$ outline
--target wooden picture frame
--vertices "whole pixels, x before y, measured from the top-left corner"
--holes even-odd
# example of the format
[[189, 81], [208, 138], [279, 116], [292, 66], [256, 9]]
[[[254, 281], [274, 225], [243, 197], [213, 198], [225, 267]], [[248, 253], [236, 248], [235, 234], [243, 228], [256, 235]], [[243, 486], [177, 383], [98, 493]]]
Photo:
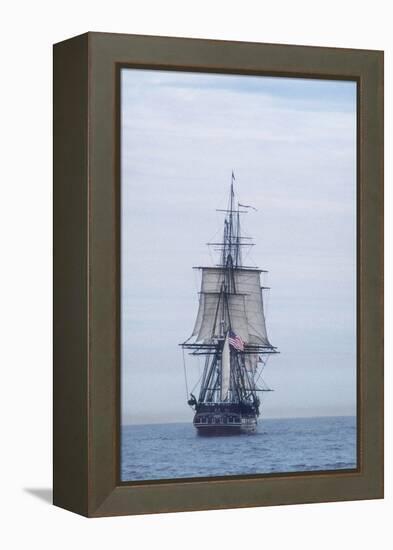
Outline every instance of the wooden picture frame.
[[[383, 52], [375, 51], [97, 33], [88, 33], [54, 45], [54, 460], [54, 504], [89, 517], [349, 500], [383, 498]], [[357, 250], [358, 254], [357, 329], [358, 368], [357, 372], [358, 468], [352, 471], [317, 472], [204, 479], [121, 483], [119, 473], [119, 197], [119, 73], [122, 66], [222, 73], [356, 80], [358, 92], [357, 195]]]

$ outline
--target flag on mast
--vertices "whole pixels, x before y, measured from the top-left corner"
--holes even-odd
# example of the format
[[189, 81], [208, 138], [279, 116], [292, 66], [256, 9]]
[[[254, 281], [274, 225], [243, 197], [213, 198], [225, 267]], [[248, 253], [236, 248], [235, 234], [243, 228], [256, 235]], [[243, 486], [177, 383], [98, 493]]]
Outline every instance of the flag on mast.
[[230, 331], [229, 334], [228, 341], [230, 346], [239, 351], [244, 351], [244, 343], [240, 336], [236, 335], [233, 331]]
[[239, 207], [248, 208], [252, 209], [252, 210], [256, 211], [258, 210], [254, 207], [250, 205], [247, 205], [239, 203], [238, 204]]

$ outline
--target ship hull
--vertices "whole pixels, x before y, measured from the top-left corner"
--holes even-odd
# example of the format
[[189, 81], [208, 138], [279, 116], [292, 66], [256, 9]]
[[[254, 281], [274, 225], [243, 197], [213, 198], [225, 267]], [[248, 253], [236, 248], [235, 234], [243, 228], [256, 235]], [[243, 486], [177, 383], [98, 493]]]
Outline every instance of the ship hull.
[[256, 432], [256, 423], [255, 426], [251, 428], [247, 426], [215, 427], [216, 426], [208, 427], [195, 426], [197, 431], [198, 436], [206, 437], [213, 436], [232, 436], [244, 434], [252, 434]]
[[197, 413], [194, 418], [193, 424], [197, 431], [198, 435], [203, 436], [224, 436], [246, 434], [252, 434], [256, 432], [257, 426], [257, 414], [234, 414], [230, 412], [224, 412], [216, 411], [213, 413]]

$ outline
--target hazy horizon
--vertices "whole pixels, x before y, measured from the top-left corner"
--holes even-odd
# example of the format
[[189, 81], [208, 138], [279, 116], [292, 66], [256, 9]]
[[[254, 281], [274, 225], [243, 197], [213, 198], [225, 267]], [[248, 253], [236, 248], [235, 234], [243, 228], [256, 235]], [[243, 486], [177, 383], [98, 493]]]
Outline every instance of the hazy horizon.
[[[356, 418], [356, 414], [346, 415], [342, 415], [339, 414], [335, 415], [329, 415], [307, 416], [302, 416], [280, 417], [270, 417], [262, 415], [259, 420], [259, 425], [263, 425], [263, 420], [287, 420], [308, 419], [331, 418]], [[177, 424], [189, 424], [189, 421], [186, 420], [180, 421], [173, 420], [164, 422], [160, 421], [145, 423], [147, 422], [139, 422], [127, 423], [123, 422], [121, 427], [132, 426], [156, 425]]]
[[[191, 335], [197, 311], [199, 283], [193, 266], [215, 264], [205, 244], [221, 235], [224, 218], [214, 209], [226, 206], [232, 170], [236, 173], [235, 189], [240, 202], [258, 208], [245, 216], [244, 233], [253, 236], [256, 245], [247, 257], [247, 264], [269, 270], [263, 284], [271, 288], [266, 304], [266, 316], [269, 339], [281, 353], [270, 358], [262, 377], [273, 390], [263, 400], [262, 419], [303, 418], [356, 415], [356, 84], [351, 82], [122, 69], [121, 129], [121, 188], [122, 260], [121, 365], [122, 417], [124, 425], [191, 422], [193, 414], [186, 401], [181, 347], [177, 345]], [[201, 365], [187, 358], [190, 391], [199, 376]]]

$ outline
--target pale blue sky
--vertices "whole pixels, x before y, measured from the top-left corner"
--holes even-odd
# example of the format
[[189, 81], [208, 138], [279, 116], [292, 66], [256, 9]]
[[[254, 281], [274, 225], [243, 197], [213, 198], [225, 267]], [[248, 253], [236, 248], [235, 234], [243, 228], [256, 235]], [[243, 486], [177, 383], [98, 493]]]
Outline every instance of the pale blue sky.
[[[255, 245], [246, 262], [270, 271], [265, 282], [270, 288], [267, 304], [267, 322], [270, 341], [280, 349], [280, 355], [271, 358], [264, 373], [265, 380], [275, 391], [266, 395], [261, 414], [268, 417], [314, 416], [355, 414], [356, 400], [355, 278], [356, 204], [356, 84], [352, 82], [224, 75], [123, 69], [121, 113], [122, 129], [122, 408], [124, 423], [191, 421], [192, 413], [186, 403], [181, 350], [178, 345], [191, 334], [197, 310], [198, 280], [193, 265], [211, 265], [214, 261], [205, 243], [221, 234], [223, 219], [214, 209], [226, 206], [232, 168], [236, 176], [236, 189], [240, 202], [254, 205], [259, 211], [247, 214], [244, 223], [246, 233], [255, 237]], [[188, 365], [191, 386], [199, 375], [198, 362], [190, 358]]]

